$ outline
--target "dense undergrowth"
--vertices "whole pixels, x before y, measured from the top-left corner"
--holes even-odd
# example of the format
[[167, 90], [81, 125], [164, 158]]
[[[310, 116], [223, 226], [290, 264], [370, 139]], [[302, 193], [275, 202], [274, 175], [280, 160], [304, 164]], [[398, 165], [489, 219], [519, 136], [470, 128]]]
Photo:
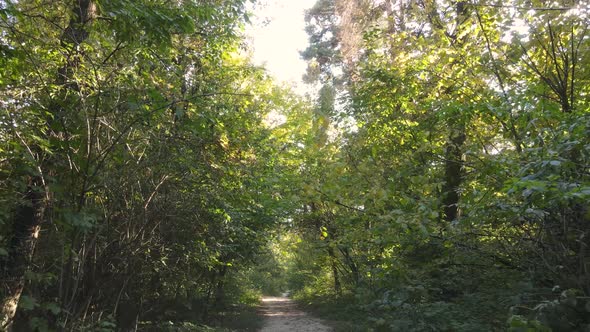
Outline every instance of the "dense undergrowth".
[[302, 307], [327, 321], [337, 331], [554, 331], [584, 331], [588, 309], [588, 299], [574, 289], [564, 290], [557, 287], [535, 286], [527, 273], [518, 272], [503, 268], [498, 270], [482, 271], [481, 266], [461, 266], [445, 264], [434, 266], [431, 271], [410, 271], [404, 266], [403, 276], [388, 278], [386, 283], [360, 285], [356, 287], [346, 287], [339, 293], [335, 293], [332, 272], [313, 261], [314, 253], [307, 248], [295, 259], [297, 264], [285, 267], [282, 285]]

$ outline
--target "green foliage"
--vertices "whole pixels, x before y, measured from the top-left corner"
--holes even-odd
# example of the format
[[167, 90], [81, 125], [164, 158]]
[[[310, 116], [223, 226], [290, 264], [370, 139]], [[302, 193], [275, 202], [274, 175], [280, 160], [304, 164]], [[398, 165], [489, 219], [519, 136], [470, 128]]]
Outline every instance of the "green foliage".
[[[196, 329], [197, 322], [215, 322], [215, 316], [235, 304], [251, 306], [258, 302], [259, 290], [251, 283], [241, 281], [266, 246], [272, 228], [284, 213], [284, 204], [277, 195], [278, 177], [283, 176], [276, 161], [283, 142], [265, 121], [268, 113], [302, 108], [304, 102], [287, 90], [278, 88], [262, 70], [253, 66], [240, 55], [241, 29], [248, 20], [244, 1], [187, 1], [177, 4], [164, 1], [56, 1], [50, 8], [37, 1], [2, 2], [0, 14], [0, 95], [2, 111], [0, 115], [0, 252], [3, 280], [26, 280], [26, 291], [16, 318], [15, 329], [102, 331], [131, 329], [140, 320], [187, 322], [187, 329]], [[37, 209], [41, 231], [35, 235], [18, 219], [30, 208]], [[14, 244], [22, 240], [30, 241], [30, 255]], [[39, 193], [44, 199], [37, 205], [31, 202], [29, 192]]]
[[524, 317], [516, 315], [510, 317], [508, 321], [509, 327], [509, 331], [551, 331], [551, 329], [542, 325], [539, 321], [535, 320], [528, 320]]
[[[330, 318], [344, 319], [354, 311], [363, 313], [357, 330], [452, 331], [548, 330], [559, 331], [584, 330], [589, 324], [585, 309], [588, 292], [588, 190], [589, 124], [588, 119], [588, 71], [577, 67], [589, 61], [587, 26], [588, 8], [557, 9], [546, 3], [510, 2], [502, 7], [452, 1], [441, 1], [417, 5], [399, 1], [380, 5], [341, 0], [319, 2], [308, 13], [309, 47], [304, 54], [309, 61], [308, 78], [320, 79], [324, 85], [308, 120], [309, 128], [299, 139], [306, 148], [302, 158], [299, 205], [293, 212], [291, 232], [300, 239], [286, 265], [291, 288], [302, 302], [317, 304]], [[570, 290], [567, 296], [550, 292], [553, 287]], [[330, 96], [339, 96], [337, 112]], [[339, 315], [329, 310], [331, 304], [343, 312]], [[334, 72], [343, 73], [336, 80]]]
[[283, 89], [240, 55], [240, 29], [248, 20], [244, 1], [54, 1], [50, 9], [41, 1], [0, 1], [0, 261], [5, 302], [20, 292], [17, 280], [26, 283], [14, 328], [42, 331], [108, 331], [132, 329], [139, 321], [147, 330], [198, 331], [226, 322], [256, 324], [255, 306], [260, 295], [287, 292], [331, 320], [350, 319], [349, 329], [383, 331], [572, 331], [588, 329], [590, 189], [590, 95], [589, 6], [583, 1], [575, 8], [553, 8], [554, 4], [515, 0], [498, 7], [463, 1], [406, 2], [320, 1], [305, 14], [311, 46], [301, 54], [309, 63], [306, 80], [321, 84], [316, 100], [305, 100]]

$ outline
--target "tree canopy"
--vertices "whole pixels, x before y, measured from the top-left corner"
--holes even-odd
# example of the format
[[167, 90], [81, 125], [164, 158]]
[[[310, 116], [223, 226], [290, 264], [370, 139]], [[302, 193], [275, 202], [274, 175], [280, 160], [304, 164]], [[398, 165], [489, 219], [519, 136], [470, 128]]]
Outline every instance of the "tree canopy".
[[336, 319], [347, 318], [353, 331], [584, 331], [590, 327], [590, 209], [590, 4], [586, 1], [492, 1], [320, 0], [305, 13], [310, 46], [300, 54], [309, 63], [305, 81], [318, 87], [315, 96], [299, 96], [249, 61], [242, 32], [250, 17], [245, 0], [148, 1], [144, 0], [0, 0], [0, 260], [2, 296], [1, 329], [20, 331], [87, 331], [174, 330], [178, 325], [198, 331], [198, 324], [227, 320], [233, 303], [256, 303], [259, 294], [290, 291], [295, 298]]

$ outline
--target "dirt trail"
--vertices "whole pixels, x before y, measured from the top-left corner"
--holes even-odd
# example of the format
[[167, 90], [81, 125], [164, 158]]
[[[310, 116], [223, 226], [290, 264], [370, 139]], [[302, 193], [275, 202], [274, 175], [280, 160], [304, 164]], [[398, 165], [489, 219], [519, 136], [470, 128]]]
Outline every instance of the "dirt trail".
[[266, 320], [261, 332], [328, 332], [333, 330], [325, 325], [319, 320], [311, 317], [304, 312], [296, 308], [295, 303], [290, 299], [286, 297], [263, 297], [260, 315]]

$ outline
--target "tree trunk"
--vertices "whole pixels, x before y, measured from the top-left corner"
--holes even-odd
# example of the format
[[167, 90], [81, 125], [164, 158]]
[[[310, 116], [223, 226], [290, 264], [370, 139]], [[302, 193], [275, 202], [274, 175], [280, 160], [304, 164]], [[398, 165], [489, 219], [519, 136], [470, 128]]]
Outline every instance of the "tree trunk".
[[465, 127], [461, 124], [452, 123], [450, 125], [451, 129], [446, 147], [445, 156], [445, 170], [443, 192], [443, 201], [442, 199], [444, 220], [450, 222], [456, 219], [459, 215], [459, 210], [458, 205], [460, 196], [459, 193], [460, 186], [462, 182], [462, 147], [466, 139]]
[[360, 275], [357, 264], [355, 263], [353, 258], [351, 257], [350, 252], [348, 248], [342, 248], [344, 249], [340, 249], [340, 251], [344, 257], [346, 262], [346, 263], [350, 269], [355, 287], [358, 287], [360, 283]]
[[219, 275], [216, 287], [215, 296], [215, 300], [214, 307], [218, 309], [222, 308], [225, 296], [224, 287], [225, 278], [227, 271], [228, 266], [223, 266], [219, 273]]
[[1, 330], [10, 330], [20, 297], [24, 288], [25, 282], [25, 273], [31, 264], [32, 257], [44, 216], [46, 203], [44, 192], [43, 179], [39, 176], [30, 178], [24, 199], [25, 203], [21, 204], [18, 208], [15, 214], [13, 224], [13, 232], [9, 248], [9, 257], [5, 262], [3, 268], [2, 305], [0, 314], [1, 320]]
[[330, 262], [333, 275], [334, 287], [334, 289], [337, 295], [341, 295], [342, 293], [342, 289], [341, 285], [338, 271], [337, 266], [337, 259], [334, 251], [332, 247], [328, 246], [327, 250], [330, 258]]
[[[449, 135], [445, 151], [445, 168], [443, 192], [442, 199], [443, 217], [445, 221], [450, 222], [459, 218], [459, 209], [458, 205], [460, 197], [459, 190], [463, 180], [462, 175], [462, 166], [463, 168], [462, 154], [463, 146], [466, 139], [466, 133], [465, 122], [461, 118], [461, 114], [458, 113], [453, 115], [448, 119]], [[456, 24], [455, 28], [451, 34], [452, 43], [458, 47], [464, 44], [464, 37], [459, 37], [459, 33], [467, 13], [467, 5], [465, 1], [458, 1], [456, 4]]]

